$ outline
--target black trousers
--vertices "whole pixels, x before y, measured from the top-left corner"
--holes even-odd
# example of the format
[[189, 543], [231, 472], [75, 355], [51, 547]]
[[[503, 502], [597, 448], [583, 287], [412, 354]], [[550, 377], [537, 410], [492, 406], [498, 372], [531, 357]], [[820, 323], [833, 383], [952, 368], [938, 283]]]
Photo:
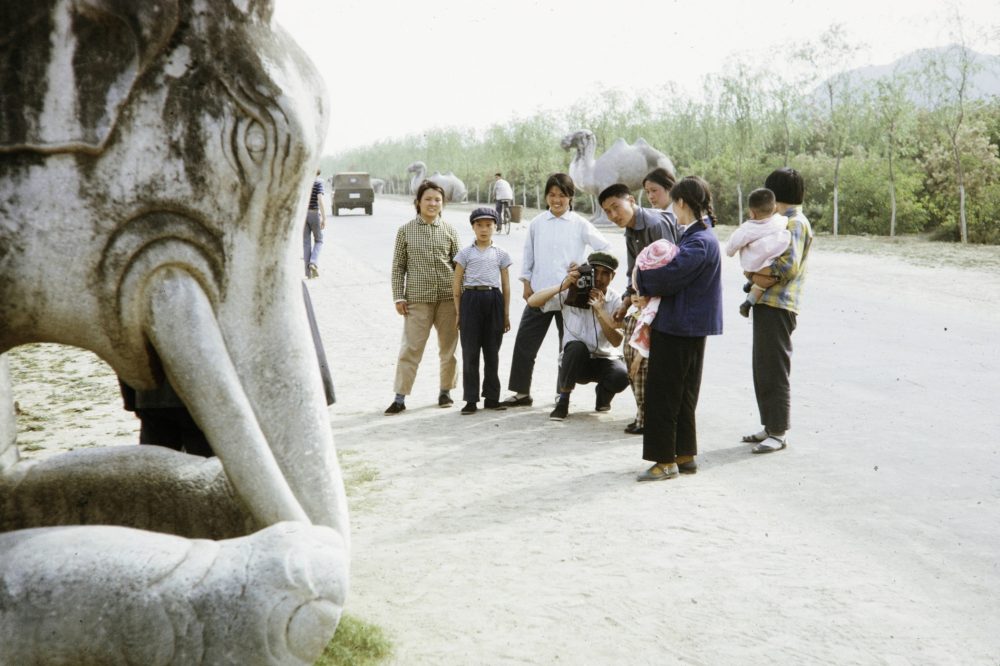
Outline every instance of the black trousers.
[[168, 408], [138, 409], [134, 410], [141, 422], [139, 438], [140, 444], [148, 444], [157, 445], [199, 456], [212, 457], [214, 453], [204, 434], [184, 407]]
[[797, 315], [791, 311], [760, 304], [753, 306], [752, 370], [756, 398], [762, 426], [769, 432], [782, 433], [790, 428], [790, 379], [792, 348], [791, 336], [796, 327]]
[[580, 341], [571, 341], [566, 344], [563, 350], [559, 373], [559, 383], [560, 391], [572, 390], [575, 385], [596, 382], [600, 388], [610, 395], [619, 393], [629, 386], [628, 372], [622, 360], [610, 358], [592, 358], [586, 344]]
[[687, 337], [671, 336], [653, 329], [651, 333], [651, 340], [646, 389], [645, 425], [643, 435], [643, 459], [659, 463], [674, 463], [677, 456], [693, 456], [697, 454], [697, 443], [695, 414], [701, 383], [705, 344], [705, 337]]
[[478, 402], [480, 393], [480, 376], [479, 372], [480, 354], [483, 359], [482, 397], [491, 400], [499, 400], [501, 387], [498, 373], [499, 365], [499, 354], [504, 328], [504, 308], [502, 292], [498, 289], [490, 290], [467, 290], [463, 292], [460, 302], [460, 337], [463, 359], [463, 399], [467, 402]]
[[530, 394], [534, 364], [539, 349], [547, 333], [552, 320], [555, 319], [559, 335], [559, 348], [562, 349], [563, 324], [562, 313], [558, 311], [544, 312], [538, 308], [526, 306], [522, 314], [515, 341], [508, 389], [514, 392]]

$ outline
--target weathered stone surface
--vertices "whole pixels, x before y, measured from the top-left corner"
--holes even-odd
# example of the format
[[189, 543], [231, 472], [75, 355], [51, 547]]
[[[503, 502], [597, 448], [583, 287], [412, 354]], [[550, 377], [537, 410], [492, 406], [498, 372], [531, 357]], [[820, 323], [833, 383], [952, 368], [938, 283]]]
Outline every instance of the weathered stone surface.
[[[167, 378], [209, 440], [222, 466], [192, 462], [184, 455], [133, 447], [114, 453], [82, 452], [36, 465], [17, 460], [8, 372], [0, 361], [0, 523], [7, 529], [46, 524], [111, 522], [213, 539], [291, 520], [299, 526], [290, 531], [267, 532], [245, 561], [245, 541], [236, 540], [211, 562], [213, 603], [198, 606], [197, 620], [176, 625], [170, 611], [134, 619], [127, 606], [147, 593], [188, 606], [186, 577], [172, 575], [170, 563], [194, 562], [215, 546], [169, 536], [102, 527], [19, 530], [2, 536], [0, 604], [5, 635], [0, 641], [0, 663], [44, 662], [115, 663], [135, 652], [133, 663], [184, 663], [198, 653], [209, 663], [295, 663], [334, 631], [347, 581], [348, 520], [344, 491], [301, 292], [296, 242], [327, 121], [325, 88], [315, 69], [290, 38], [274, 24], [269, 0], [86, 0], [1, 1], [0, 6], [0, 355], [17, 345], [38, 341], [59, 342], [94, 350], [129, 386], [150, 391]], [[337, 540], [338, 548], [316, 549], [315, 587], [338, 592], [323, 597], [336, 607], [277, 625], [233, 619], [231, 603], [274, 605], [265, 596], [246, 597], [257, 576], [272, 576], [247, 564], [279, 554], [292, 533], [295, 539]], [[87, 632], [56, 618], [77, 603]], [[164, 634], [147, 634], [157, 617], [175, 632], [171, 652]], [[291, 636], [300, 649], [271, 649]], [[102, 613], [114, 618], [115, 629], [100, 629]], [[99, 595], [98, 582], [120, 594]], [[244, 654], [243, 644], [268, 648]], [[92, 566], [74, 568], [84, 554]], [[152, 556], [161, 546], [174, 555]]]
[[78, 450], [38, 461], [23, 461], [0, 477], [0, 532], [27, 528], [66, 525], [118, 525], [167, 533], [191, 538], [222, 539], [247, 535], [260, 527], [237, 498], [218, 459], [187, 455], [157, 446], [141, 446]]
[[342, 538], [332, 529], [298, 523], [280, 523], [247, 537], [223, 541], [195, 540], [119, 527], [67, 527], [34, 529], [0, 535], [0, 662], [7, 664], [212, 664], [311, 664], [333, 635], [344, 602], [347, 558]]

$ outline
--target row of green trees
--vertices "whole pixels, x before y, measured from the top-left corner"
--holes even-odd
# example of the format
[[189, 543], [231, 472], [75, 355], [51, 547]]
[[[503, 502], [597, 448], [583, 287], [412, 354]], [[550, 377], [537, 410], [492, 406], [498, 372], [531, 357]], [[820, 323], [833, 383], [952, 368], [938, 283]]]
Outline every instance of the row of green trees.
[[[806, 212], [817, 230], [834, 233], [891, 235], [932, 231], [937, 238], [1000, 244], [1000, 99], [972, 99], [969, 82], [982, 64], [961, 40], [950, 48], [925, 52], [918, 69], [900, 70], [876, 80], [861, 80], [844, 69], [856, 49], [838, 25], [834, 27], [795, 53], [795, 58], [809, 74], [798, 78], [733, 63], [724, 73], [707, 78], [700, 99], [687, 98], [673, 90], [635, 96], [612, 90], [577, 104], [559, 115], [539, 113], [480, 130], [453, 127], [384, 141], [323, 160], [324, 172], [361, 168], [379, 176], [405, 180], [404, 168], [414, 160], [423, 160], [431, 170], [452, 170], [465, 181], [474, 197], [477, 185], [485, 198], [495, 171], [502, 171], [528, 205], [538, 205], [534, 195], [549, 173], [567, 170], [570, 156], [559, 147], [561, 136], [584, 127], [596, 134], [599, 154], [621, 136], [630, 141], [640, 136], [671, 156], [681, 175], [699, 174], [711, 183], [720, 222], [733, 225], [742, 219], [745, 193], [761, 184], [770, 170], [788, 164], [802, 172], [807, 184]], [[588, 210], [589, 201], [583, 197], [575, 206]]]

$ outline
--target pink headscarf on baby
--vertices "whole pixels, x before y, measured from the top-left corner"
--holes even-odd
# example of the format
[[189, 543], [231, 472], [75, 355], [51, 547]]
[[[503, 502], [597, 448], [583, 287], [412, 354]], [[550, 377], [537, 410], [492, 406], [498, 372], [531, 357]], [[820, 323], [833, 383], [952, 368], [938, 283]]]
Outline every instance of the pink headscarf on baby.
[[670, 263], [676, 256], [678, 252], [678, 247], [666, 239], [660, 239], [655, 241], [642, 250], [637, 256], [636, 261], [636, 267], [642, 270], [646, 270], [661, 267]]

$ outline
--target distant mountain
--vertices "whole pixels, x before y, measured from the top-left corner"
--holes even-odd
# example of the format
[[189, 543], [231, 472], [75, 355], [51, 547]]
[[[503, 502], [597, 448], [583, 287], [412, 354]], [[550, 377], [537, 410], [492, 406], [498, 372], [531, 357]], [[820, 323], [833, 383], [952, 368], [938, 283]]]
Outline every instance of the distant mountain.
[[[946, 46], [935, 48], [921, 49], [910, 53], [888, 64], [862, 67], [847, 72], [853, 82], [873, 83], [884, 78], [891, 77], [894, 72], [900, 75], [908, 74], [918, 78], [926, 69], [926, 64], [929, 59], [935, 59], [947, 55], [948, 50], [958, 46]], [[987, 99], [993, 96], [1000, 96], [1000, 57], [969, 50], [973, 56], [976, 70], [969, 81], [969, 99]], [[912, 102], [922, 105], [926, 100], [918, 86], [913, 86], [909, 95]], [[816, 94], [822, 96], [823, 85], [817, 87]]]

